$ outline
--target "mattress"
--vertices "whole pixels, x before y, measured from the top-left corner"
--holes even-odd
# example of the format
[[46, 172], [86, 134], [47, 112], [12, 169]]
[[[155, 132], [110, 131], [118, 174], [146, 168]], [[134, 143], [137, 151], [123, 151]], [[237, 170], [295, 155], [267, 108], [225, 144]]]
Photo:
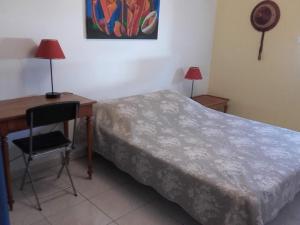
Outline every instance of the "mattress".
[[275, 218], [280, 210], [289, 202], [293, 200], [295, 196], [300, 190], [300, 133], [285, 129], [219, 112], [209, 109], [178, 93], [169, 90], [102, 102], [95, 107], [95, 150], [109, 160], [143, 184], [151, 186], [166, 198], [178, 204], [203, 225], [263, 225]]

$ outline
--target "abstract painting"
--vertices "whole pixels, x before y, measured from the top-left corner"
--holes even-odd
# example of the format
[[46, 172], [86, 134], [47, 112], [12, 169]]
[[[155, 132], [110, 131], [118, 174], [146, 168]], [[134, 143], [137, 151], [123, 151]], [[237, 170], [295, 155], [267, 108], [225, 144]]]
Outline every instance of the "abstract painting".
[[157, 39], [158, 34], [159, 14], [160, 0], [86, 0], [86, 22], [87, 38], [90, 39]]

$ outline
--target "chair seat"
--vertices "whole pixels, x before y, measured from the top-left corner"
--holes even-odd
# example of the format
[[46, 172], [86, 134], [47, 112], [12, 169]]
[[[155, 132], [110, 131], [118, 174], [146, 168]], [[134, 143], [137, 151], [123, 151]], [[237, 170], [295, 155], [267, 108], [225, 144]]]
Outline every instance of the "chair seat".
[[[33, 137], [33, 150], [32, 154], [34, 155], [47, 152], [57, 148], [67, 147], [71, 142], [71, 141], [66, 138], [60, 131], [56, 131], [45, 134], [42, 134], [34, 136]], [[27, 137], [26, 138], [18, 139], [13, 141], [13, 143], [21, 149], [24, 153], [29, 154], [30, 148], [30, 139], [31, 138]]]

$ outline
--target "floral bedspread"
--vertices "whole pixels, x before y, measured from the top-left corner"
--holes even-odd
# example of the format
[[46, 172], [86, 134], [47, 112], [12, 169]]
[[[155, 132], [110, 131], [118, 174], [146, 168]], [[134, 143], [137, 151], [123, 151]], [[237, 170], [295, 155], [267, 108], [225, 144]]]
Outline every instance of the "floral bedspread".
[[175, 92], [169, 91], [161, 91], [153, 93], [130, 97], [99, 103], [95, 110], [95, 150], [112, 161], [121, 169], [130, 174], [141, 183], [151, 186], [168, 199], [178, 204], [203, 225], [262, 225], [274, 219], [281, 208], [294, 199], [295, 195], [300, 191], [300, 133], [254, 121], [249, 120], [211, 110]]

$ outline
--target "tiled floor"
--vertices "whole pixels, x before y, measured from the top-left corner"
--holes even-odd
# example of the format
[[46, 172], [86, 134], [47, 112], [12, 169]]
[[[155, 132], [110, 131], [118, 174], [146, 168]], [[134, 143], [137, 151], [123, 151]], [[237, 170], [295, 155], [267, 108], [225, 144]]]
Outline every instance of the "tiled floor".
[[[57, 181], [56, 176], [57, 168], [52, 168], [47, 171], [41, 172], [34, 172], [33, 177], [37, 178], [42, 177], [46, 177], [36, 182], [36, 187], [42, 203], [43, 211], [39, 212], [34, 207], [36, 203], [32, 192], [29, 185], [26, 186], [23, 192], [19, 191], [20, 179], [15, 179], [14, 183], [15, 205], [14, 211], [10, 213], [10, 216], [12, 225], [116, 225], [200, 225], [178, 206], [166, 200], [150, 188], [142, 185], [133, 180], [131, 177], [117, 169], [110, 163], [104, 160], [100, 157], [96, 156], [94, 162], [94, 175], [93, 180], [86, 180], [86, 168], [84, 159], [72, 161], [70, 166], [74, 181], [78, 191], [78, 198], [73, 195], [66, 174]], [[276, 220], [268, 225], [300, 225], [299, 208], [300, 210], [300, 195], [297, 200], [287, 206]]]

